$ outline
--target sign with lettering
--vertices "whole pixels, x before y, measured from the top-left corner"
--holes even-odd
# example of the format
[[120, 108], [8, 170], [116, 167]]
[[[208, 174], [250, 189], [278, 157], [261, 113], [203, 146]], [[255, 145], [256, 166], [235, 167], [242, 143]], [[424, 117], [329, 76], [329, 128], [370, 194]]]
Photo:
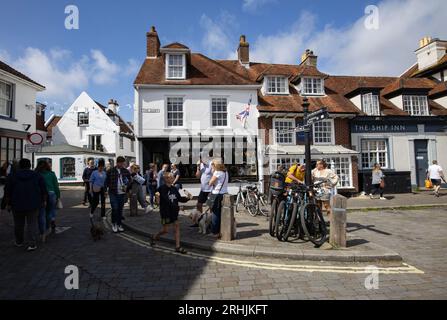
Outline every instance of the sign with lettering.
[[396, 123], [392, 124], [380, 123], [354, 123], [352, 126], [352, 133], [378, 133], [376, 132], [383, 133], [399, 133], [418, 132], [418, 128], [417, 124], [407, 124], [403, 123], [403, 124]]
[[160, 113], [160, 109], [148, 108], [144, 108], [142, 109], [143, 113]]

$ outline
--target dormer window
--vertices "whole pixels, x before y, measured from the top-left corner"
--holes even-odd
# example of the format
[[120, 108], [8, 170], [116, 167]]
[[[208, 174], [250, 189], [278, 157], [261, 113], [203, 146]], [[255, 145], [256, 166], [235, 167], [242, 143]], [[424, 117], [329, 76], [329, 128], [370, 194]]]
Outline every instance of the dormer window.
[[413, 116], [427, 116], [429, 115], [428, 104], [427, 96], [419, 95], [404, 95], [403, 98], [403, 110]]
[[379, 100], [379, 96], [376, 94], [371, 93], [367, 93], [362, 95], [362, 111], [366, 114], [370, 116], [379, 116], [380, 114]]
[[186, 77], [186, 59], [185, 54], [166, 54], [166, 78], [169, 79], [185, 79]]
[[270, 76], [266, 78], [267, 84], [267, 93], [270, 94], [287, 94], [289, 93], [288, 84], [288, 79], [287, 77], [279, 76]]
[[302, 94], [305, 95], [323, 95], [325, 94], [324, 89], [324, 82], [322, 78], [311, 78], [305, 77], [307, 78], [302, 78]]

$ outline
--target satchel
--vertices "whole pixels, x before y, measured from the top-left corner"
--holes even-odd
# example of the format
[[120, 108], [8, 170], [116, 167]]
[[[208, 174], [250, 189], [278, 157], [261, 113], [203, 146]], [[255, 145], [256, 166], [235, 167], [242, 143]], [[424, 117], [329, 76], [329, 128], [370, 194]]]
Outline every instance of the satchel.
[[383, 189], [385, 188], [385, 182], [383, 178], [380, 183], [380, 188]]
[[225, 175], [224, 180], [220, 188], [218, 193], [217, 194], [213, 194], [212, 192], [209, 194], [207, 199], [206, 204], [209, 208], [213, 208], [214, 205], [216, 200], [226, 181], [227, 177], [227, 173], [225, 171]]
[[63, 209], [63, 204], [60, 198], [57, 200], [57, 204], [56, 205], [57, 209]]

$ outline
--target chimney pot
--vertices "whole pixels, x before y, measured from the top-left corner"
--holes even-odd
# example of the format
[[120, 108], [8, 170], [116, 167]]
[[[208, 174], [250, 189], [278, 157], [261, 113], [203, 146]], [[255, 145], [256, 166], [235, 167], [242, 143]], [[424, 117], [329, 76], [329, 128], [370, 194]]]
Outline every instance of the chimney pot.
[[249, 55], [249, 44], [246, 40], [246, 36], [245, 35], [241, 35], [240, 38], [239, 46], [237, 52], [238, 50], [238, 59], [241, 64], [247, 67], [248, 67], [250, 62]]
[[317, 67], [317, 56], [315, 56], [313, 51], [309, 49], [306, 49], [305, 53], [301, 56], [301, 63], [304, 63], [309, 66]]

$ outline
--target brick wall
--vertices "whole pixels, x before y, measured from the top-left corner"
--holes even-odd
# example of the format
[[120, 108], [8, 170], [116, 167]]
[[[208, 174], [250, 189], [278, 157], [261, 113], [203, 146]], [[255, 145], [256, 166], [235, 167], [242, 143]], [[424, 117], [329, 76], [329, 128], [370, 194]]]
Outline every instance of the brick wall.
[[273, 125], [272, 118], [260, 117], [258, 120], [258, 127], [261, 131], [261, 129], [265, 130], [264, 134], [264, 138], [263, 136], [266, 145], [268, 145], [271, 143], [273, 143], [273, 141], [269, 141], [269, 135], [270, 131], [273, 127]]
[[335, 144], [337, 145], [341, 145], [349, 149], [351, 148], [351, 134], [350, 130], [349, 119], [345, 119], [338, 118], [334, 119], [335, 139]]

